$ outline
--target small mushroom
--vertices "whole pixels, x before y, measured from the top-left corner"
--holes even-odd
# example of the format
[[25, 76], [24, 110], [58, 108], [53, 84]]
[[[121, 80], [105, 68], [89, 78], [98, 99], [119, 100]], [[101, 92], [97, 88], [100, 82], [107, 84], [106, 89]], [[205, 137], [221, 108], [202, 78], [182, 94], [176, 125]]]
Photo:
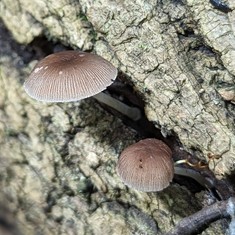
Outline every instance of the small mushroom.
[[100, 93], [113, 83], [117, 75], [117, 70], [110, 62], [99, 56], [94, 54], [78, 51], [64, 51], [52, 54], [39, 61], [24, 84], [24, 88], [27, 94], [38, 101], [51, 102], [64, 102], [77, 101], [92, 96], [99, 101], [116, 109], [131, 118], [135, 120], [139, 119], [140, 115], [139, 109], [130, 107], [111, 97], [104, 93]]
[[148, 138], [140, 141], [128, 147], [122, 152], [118, 161], [117, 167], [117, 171], [124, 184], [141, 191], [149, 192], [152, 191], [158, 191], [162, 190], [167, 187], [173, 178], [174, 172], [174, 166], [173, 162], [171, 149], [163, 142], [161, 140]]
[[148, 192], [155, 191], [160, 191], [169, 186], [170, 182], [172, 181], [174, 174], [176, 174], [192, 178], [200, 184], [208, 189], [212, 189], [214, 186], [210, 179], [204, 178], [201, 174], [194, 170], [180, 167], [177, 165], [188, 162], [184, 160], [179, 160], [174, 164], [172, 156], [172, 152], [170, 148], [162, 141], [157, 139], [149, 138], [140, 141], [126, 148], [121, 154], [118, 161], [117, 166], [117, 172], [124, 184], [132, 188], [136, 189], [140, 191]]

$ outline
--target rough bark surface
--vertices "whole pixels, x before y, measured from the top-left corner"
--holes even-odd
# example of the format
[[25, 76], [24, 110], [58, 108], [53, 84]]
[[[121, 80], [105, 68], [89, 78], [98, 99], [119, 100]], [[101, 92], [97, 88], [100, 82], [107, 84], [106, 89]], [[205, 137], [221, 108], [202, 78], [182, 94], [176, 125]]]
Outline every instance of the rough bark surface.
[[[0, 215], [0, 220], [11, 224], [13, 234], [132, 234], [160, 234], [168, 231], [182, 218], [190, 215], [216, 199], [206, 191], [195, 194], [183, 186], [173, 184], [163, 192], [155, 193], [144, 193], [129, 189], [122, 184], [115, 171], [116, 162], [121, 151], [139, 138], [138, 134], [102, 108], [92, 99], [74, 103], [62, 104], [45, 104], [34, 101], [25, 94], [22, 85], [37, 60], [46, 55], [52, 42], [60, 42], [75, 49], [92, 50], [110, 61], [128, 76], [129, 81], [145, 103], [145, 111], [147, 118], [160, 128], [163, 135], [173, 134], [177, 136], [185, 149], [196, 154], [197, 158], [206, 159], [209, 153], [220, 156], [211, 166], [215, 174], [221, 177], [235, 172], [235, 142], [234, 117], [235, 90], [234, 86], [235, 66], [234, 54], [235, 50], [235, 10], [227, 13], [215, 9], [208, 1], [197, 0], [173, 1], [122, 1], [102, 0], [98, 1], [84, 0], [77, 1], [65, 0], [55, 1], [37, 0], [33, 1], [21, 0], [16, 1], [0, 0], [0, 16], [2, 20], [0, 32], [0, 150], [0, 206], [5, 216]], [[226, 229], [223, 222], [216, 222], [201, 234], [224, 234]], [[47, 38], [49, 45], [41, 44], [41, 38]], [[231, 0], [228, 3], [231, 9], [235, 8], [235, 3]], [[46, 52], [42, 52], [41, 48], [47, 48]]]

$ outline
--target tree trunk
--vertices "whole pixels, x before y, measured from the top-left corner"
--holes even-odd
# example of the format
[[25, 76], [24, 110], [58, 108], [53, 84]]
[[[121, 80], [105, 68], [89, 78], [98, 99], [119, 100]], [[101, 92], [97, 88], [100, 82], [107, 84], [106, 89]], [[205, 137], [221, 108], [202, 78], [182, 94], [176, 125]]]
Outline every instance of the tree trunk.
[[[138, 192], [127, 187], [120, 181], [115, 169], [119, 154], [124, 148], [142, 138], [149, 136], [144, 128], [124, 118], [124, 122], [111, 110], [107, 110], [91, 98], [77, 102], [61, 104], [48, 104], [37, 102], [28, 97], [22, 86], [37, 60], [64, 47], [89, 51], [99, 54], [119, 68], [119, 81], [132, 86], [133, 90], [125, 87], [117, 93], [110, 91], [138, 107], [143, 109], [147, 118], [158, 130], [151, 126], [151, 133], [162, 133], [167, 142], [170, 138], [180, 148], [189, 152], [193, 161], [209, 161], [209, 167], [218, 179], [224, 178], [224, 182], [229, 185], [226, 175], [232, 176], [235, 169], [235, 131], [234, 120], [235, 88], [234, 84], [235, 68], [235, 9], [235, 3], [231, 0], [227, 1], [228, 5], [216, 4], [217, 1], [190, 0], [180, 1], [143, 1], [121, 1], [104, 0], [100, 1], [82, 0], [78, 1], [60, 0], [56, 1], [38, 0], [33, 1], [21, 0], [0, 0], [0, 108], [0, 210], [0, 230], [7, 229], [13, 234], [98, 234], [162, 234], [172, 229], [179, 220], [192, 214], [207, 205], [213, 203], [217, 198], [208, 190], [187, 179], [184, 186], [174, 183], [162, 192], [154, 193]], [[203, 234], [224, 234], [228, 223], [221, 220], [204, 230]]]

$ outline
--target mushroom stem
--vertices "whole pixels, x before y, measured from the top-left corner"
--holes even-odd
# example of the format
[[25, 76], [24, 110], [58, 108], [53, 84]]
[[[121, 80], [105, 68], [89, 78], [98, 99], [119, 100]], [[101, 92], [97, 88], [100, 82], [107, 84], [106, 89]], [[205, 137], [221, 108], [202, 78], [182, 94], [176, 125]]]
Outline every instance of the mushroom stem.
[[131, 119], [135, 121], [139, 120], [141, 117], [141, 113], [139, 109], [135, 107], [131, 107], [112, 97], [103, 92], [101, 92], [97, 94], [92, 97], [96, 99], [96, 100], [109, 106], [118, 111], [124, 115], [125, 115]]
[[175, 165], [186, 163], [187, 165], [188, 161], [185, 159], [180, 159], [182, 160], [177, 160], [175, 163]]
[[[203, 177], [200, 173], [192, 169], [189, 169], [181, 167], [174, 166], [174, 170], [175, 174], [183, 176], [189, 177], [193, 179], [198, 182], [198, 183], [204, 187], [208, 188], [209, 189], [213, 188], [214, 187], [213, 182], [212, 182], [207, 178]], [[178, 165], [178, 162], [177, 163]]]

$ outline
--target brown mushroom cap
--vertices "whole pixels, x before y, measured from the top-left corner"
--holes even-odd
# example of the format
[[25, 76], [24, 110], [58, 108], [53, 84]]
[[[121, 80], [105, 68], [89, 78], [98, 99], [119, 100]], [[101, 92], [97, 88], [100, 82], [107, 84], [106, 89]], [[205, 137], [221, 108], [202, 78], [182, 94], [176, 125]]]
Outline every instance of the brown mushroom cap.
[[163, 142], [157, 139], [152, 139], [148, 138], [140, 141], [128, 147], [122, 152], [118, 161], [117, 167], [117, 171], [124, 184], [141, 191], [149, 192], [152, 191], [159, 191], [167, 187], [172, 180], [174, 173], [174, 166], [172, 157], [172, 153], [169, 147]]
[[94, 54], [78, 51], [64, 51], [49, 55], [40, 61], [39, 61], [24, 84], [24, 88], [28, 95], [37, 100], [48, 102], [66, 102], [79, 100], [96, 94], [104, 90], [108, 86], [112, 84], [117, 75], [117, 70], [111, 63], [99, 56]]

